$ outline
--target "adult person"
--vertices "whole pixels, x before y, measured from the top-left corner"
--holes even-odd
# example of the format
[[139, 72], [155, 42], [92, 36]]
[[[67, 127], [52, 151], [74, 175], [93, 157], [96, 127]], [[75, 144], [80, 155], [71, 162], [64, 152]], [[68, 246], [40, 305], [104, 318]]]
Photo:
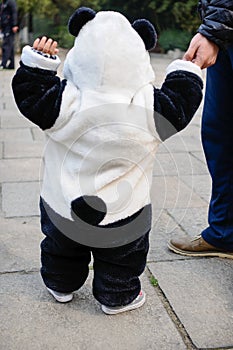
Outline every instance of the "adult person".
[[18, 31], [17, 18], [17, 8], [15, 0], [1, 0], [0, 17], [0, 25], [1, 31], [3, 35], [2, 54], [2, 58], [1, 69], [14, 69], [14, 34]]
[[184, 59], [192, 61], [197, 64], [202, 68], [207, 68], [207, 78], [205, 99], [202, 123], [202, 142], [208, 167], [212, 180], [212, 193], [209, 205], [209, 214], [208, 216], [209, 226], [201, 232], [201, 234], [195, 237], [186, 236], [180, 237], [175, 235], [168, 244], [169, 249], [179, 254], [191, 256], [212, 256], [225, 257], [233, 259], [233, 156], [232, 152], [233, 146], [233, 1], [228, 0], [224, 1], [214, 0], [203, 0], [199, 2], [199, 10], [202, 19], [202, 23], [198, 29], [198, 33], [194, 36], [186, 53]]

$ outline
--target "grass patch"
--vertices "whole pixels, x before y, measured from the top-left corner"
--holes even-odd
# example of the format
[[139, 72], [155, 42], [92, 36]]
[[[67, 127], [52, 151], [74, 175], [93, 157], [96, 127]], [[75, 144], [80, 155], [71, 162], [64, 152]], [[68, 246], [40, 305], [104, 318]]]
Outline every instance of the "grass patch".
[[157, 287], [158, 285], [158, 280], [153, 276], [150, 277], [150, 282], [153, 287]]

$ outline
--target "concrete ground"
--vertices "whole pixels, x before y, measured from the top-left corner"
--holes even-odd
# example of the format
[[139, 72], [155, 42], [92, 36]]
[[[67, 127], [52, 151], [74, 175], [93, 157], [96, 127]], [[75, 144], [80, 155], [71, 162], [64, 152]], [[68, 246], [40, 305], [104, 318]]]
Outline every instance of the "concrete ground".
[[[210, 181], [201, 146], [200, 137], [201, 106], [194, 119], [187, 129], [161, 145], [155, 161], [152, 192], [153, 210], [153, 227], [150, 238], [150, 248], [147, 267], [142, 277], [142, 284], [147, 296], [146, 304], [140, 309], [116, 316], [108, 316], [102, 313], [99, 305], [94, 299], [91, 292], [92, 270], [85, 286], [76, 293], [72, 302], [64, 305], [55, 302], [45, 289], [39, 273], [40, 265], [39, 244], [42, 238], [39, 226], [38, 198], [40, 187], [40, 168], [44, 145], [44, 135], [39, 129], [20, 115], [12, 98], [11, 83], [14, 71], [0, 71], [0, 196], [1, 200], [0, 215], [0, 348], [6, 350], [61, 350], [65, 349], [78, 350], [159, 350], [208, 349], [233, 349], [233, 260], [214, 258], [186, 258], [168, 251], [166, 245], [172, 234], [198, 234], [207, 224], [208, 203], [210, 195]], [[170, 59], [159, 55], [151, 55], [156, 77], [156, 86], [160, 86]]]

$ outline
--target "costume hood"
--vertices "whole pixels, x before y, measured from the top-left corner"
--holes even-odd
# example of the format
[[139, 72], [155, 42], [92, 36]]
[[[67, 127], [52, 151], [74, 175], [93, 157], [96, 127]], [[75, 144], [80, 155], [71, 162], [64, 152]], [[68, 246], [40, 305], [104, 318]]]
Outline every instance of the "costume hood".
[[68, 54], [64, 64], [64, 77], [70, 81], [81, 90], [92, 90], [111, 93], [120, 90], [123, 94], [128, 93], [133, 96], [141, 87], [153, 82], [154, 78], [154, 73], [150, 63], [149, 54], [141, 37], [126, 18], [122, 14], [111, 11], [97, 12], [94, 18], [85, 23], [79, 32], [75, 40], [74, 46]]

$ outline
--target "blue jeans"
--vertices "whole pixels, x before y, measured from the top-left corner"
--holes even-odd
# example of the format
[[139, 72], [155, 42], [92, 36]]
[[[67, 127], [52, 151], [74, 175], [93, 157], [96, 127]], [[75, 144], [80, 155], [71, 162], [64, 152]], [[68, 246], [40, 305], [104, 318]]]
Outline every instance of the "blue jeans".
[[202, 233], [202, 237], [209, 243], [221, 249], [229, 250], [233, 251], [233, 45], [226, 51], [220, 51], [215, 65], [207, 69], [207, 82], [205, 100], [202, 123], [202, 142], [208, 167], [212, 180], [212, 193], [209, 208], [209, 225]]

